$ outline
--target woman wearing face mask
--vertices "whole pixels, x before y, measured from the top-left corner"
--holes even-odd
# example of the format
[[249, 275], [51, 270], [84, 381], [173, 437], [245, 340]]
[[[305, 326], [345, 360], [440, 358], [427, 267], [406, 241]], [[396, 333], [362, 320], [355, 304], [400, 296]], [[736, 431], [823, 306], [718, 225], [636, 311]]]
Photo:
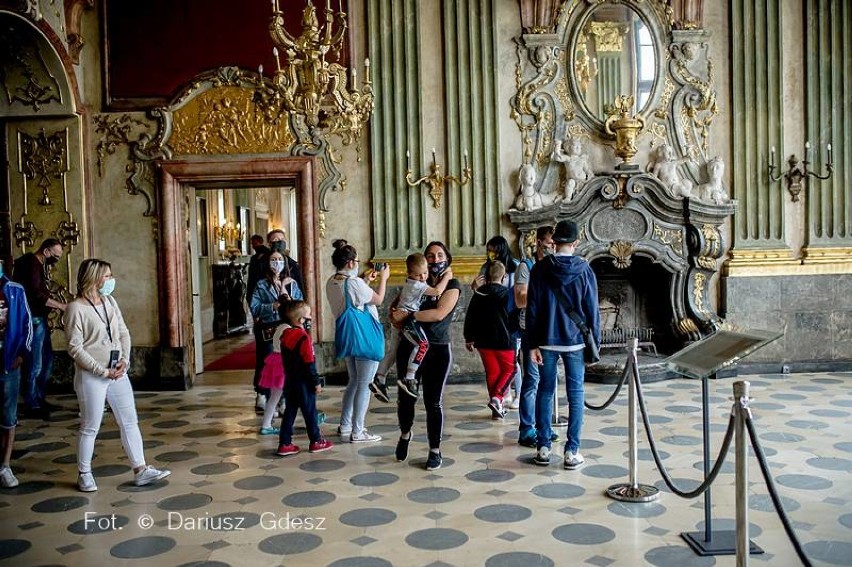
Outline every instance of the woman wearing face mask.
[[[390, 268], [386, 265], [379, 271], [369, 270], [362, 279], [358, 274], [360, 261], [356, 250], [344, 240], [336, 240], [333, 244], [335, 249], [332, 255], [332, 262], [337, 271], [326, 283], [326, 294], [335, 317], [339, 317], [346, 309], [346, 299], [344, 294], [347, 290], [352, 305], [357, 309], [366, 310], [378, 321], [378, 315], [376, 307], [383, 302]], [[346, 362], [349, 380], [343, 397], [341, 419], [338, 429], [338, 434], [343, 442], [363, 443], [379, 441], [382, 437], [371, 433], [367, 430], [364, 423], [370, 400], [369, 386], [375, 375], [379, 365], [378, 361], [350, 357], [346, 357]], [[375, 291], [367, 284], [377, 279], [379, 283]]]
[[305, 289], [299, 264], [287, 254], [287, 247], [286, 236], [283, 230], [279, 229], [274, 229], [268, 233], [267, 238], [269, 245], [269, 250], [273, 252], [278, 252], [283, 256], [285, 263], [285, 272], [289, 274], [296, 282], [301, 290]]
[[120, 429], [120, 436], [134, 473], [134, 485], [141, 486], [165, 478], [171, 473], [167, 470], [159, 470], [145, 463], [142, 438], [140, 433], [132, 388], [127, 372], [130, 355], [130, 336], [117, 302], [111, 295], [115, 286], [115, 280], [109, 263], [96, 259], [87, 259], [80, 265], [77, 278], [77, 298], [67, 305], [65, 330], [69, 353], [75, 364], [74, 386], [80, 409], [81, 422], [79, 432], [77, 461], [79, 473], [78, 488], [84, 492], [95, 492], [97, 488], [91, 469], [95, 440], [103, 417], [105, 401], [109, 403]]
[[[249, 303], [254, 320], [254, 333], [256, 344], [256, 363], [253, 384], [256, 395], [256, 409], [265, 413], [269, 402], [269, 389], [261, 387], [259, 383], [262, 369], [267, 356], [272, 352], [274, 335], [281, 322], [278, 309], [284, 301], [303, 299], [301, 288], [286, 270], [286, 260], [281, 252], [273, 251], [264, 258], [264, 278], [258, 281]], [[274, 410], [278, 401], [277, 399], [271, 406]]]
[[[419, 368], [416, 376], [421, 385], [420, 390], [426, 410], [426, 423], [429, 451], [425, 468], [430, 471], [440, 468], [442, 461], [440, 443], [442, 438], [443, 420], [442, 396], [452, 363], [452, 356], [449, 326], [460, 297], [461, 285], [454, 277], [448, 283], [444, 292], [438, 297], [425, 296], [419, 311], [413, 313], [403, 310], [391, 310], [391, 320], [398, 325], [411, 315], [420, 324], [431, 345]], [[395, 453], [397, 461], [406, 461], [414, 422], [416, 398], [400, 392], [398, 398], [398, 418], [400, 434]], [[435, 241], [428, 244], [424, 252], [429, 270], [428, 284], [434, 287], [453, 260], [451, 254], [442, 242]], [[408, 341], [401, 341], [397, 353], [398, 375], [404, 376], [410, 352], [415, 347]]]

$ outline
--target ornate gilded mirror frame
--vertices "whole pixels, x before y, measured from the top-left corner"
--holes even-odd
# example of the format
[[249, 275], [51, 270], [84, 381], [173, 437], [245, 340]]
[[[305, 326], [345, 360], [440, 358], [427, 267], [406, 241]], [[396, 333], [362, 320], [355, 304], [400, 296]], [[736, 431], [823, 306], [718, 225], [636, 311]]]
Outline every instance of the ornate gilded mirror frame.
[[666, 0], [578, 0], [562, 3], [552, 27], [539, 29], [539, 33], [526, 33], [517, 38], [516, 93], [510, 101], [512, 117], [520, 130], [523, 144], [522, 163], [533, 165], [537, 172], [536, 189], [546, 196], [559, 185], [560, 165], [552, 160], [556, 143], [570, 136], [584, 139], [594, 170], [610, 171], [617, 161], [612, 152], [613, 138], [605, 132], [602, 122], [590, 116], [585, 108], [574, 71], [580, 62], [574, 49], [583, 26], [595, 10], [607, 5], [624, 6], [639, 14], [647, 26], [655, 45], [656, 77], [647, 103], [639, 113], [645, 120], [645, 128], [637, 139], [638, 152], [635, 160], [643, 167], [658, 146], [668, 144], [677, 156], [690, 159], [678, 168], [696, 185], [707, 180], [707, 165], [713, 155], [709, 146], [709, 130], [718, 111], [708, 39], [709, 33], [701, 29], [674, 29], [670, 5]]

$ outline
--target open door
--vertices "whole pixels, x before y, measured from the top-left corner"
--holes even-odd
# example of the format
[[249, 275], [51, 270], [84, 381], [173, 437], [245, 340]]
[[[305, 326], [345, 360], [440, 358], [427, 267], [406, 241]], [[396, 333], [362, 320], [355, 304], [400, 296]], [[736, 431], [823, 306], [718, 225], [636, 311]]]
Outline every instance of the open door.
[[200, 287], [199, 261], [201, 246], [198, 235], [206, 235], [206, 230], [201, 227], [201, 223], [207, 223], [206, 214], [199, 214], [199, 208], [203, 207], [206, 202], [204, 198], [196, 196], [194, 206], [189, 206], [190, 226], [195, 229], [190, 231], [190, 258], [192, 310], [192, 318], [194, 353], [194, 374], [199, 374], [203, 372], [204, 365], [203, 356], [203, 342]]

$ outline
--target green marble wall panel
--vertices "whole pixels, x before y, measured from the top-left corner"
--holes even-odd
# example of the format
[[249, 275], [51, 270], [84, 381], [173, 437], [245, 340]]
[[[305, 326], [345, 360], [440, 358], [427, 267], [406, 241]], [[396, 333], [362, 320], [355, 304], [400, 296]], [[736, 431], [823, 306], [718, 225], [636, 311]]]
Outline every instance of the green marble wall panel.
[[[731, 23], [732, 91], [733, 96], [732, 121], [733, 138], [732, 157], [732, 197], [738, 200], [739, 206], [734, 218], [733, 243], [735, 249], [778, 249], [788, 247], [784, 239], [784, 199], [787, 193], [781, 182], [769, 182], [767, 166], [771, 148], [781, 149], [783, 116], [782, 70], [781, 0], [731, 0]], [[776, 156], [783, 156], [792, 152], [778, 151]]]
[[420, 37], [419, 30], [419, 2], [415, 0], [367, 0], [367, 19], [372, 78], [376, 97], [375, 111], [370, 123], [371, 155], [372, 238], [374, 256], [381, 258], [403, 257], [413, 251], [421, 250], [424, 244], [425, 206], [425, 191], [408, 188], [403, 177], [406, 167], [405, 152], [410, 149], [412, 170], [416, 173], [426, 170], [422, 161], [420, 69], [418, 53]]
[[847, 247], [852, 245], [852, 146], [852, 56], [852, 4], [847, 0], [807, 0], [805, 4], [806, 28], [806, 43], [805, 52], [807, 72], [806, 98], [807, 118], [807, 136], [812, 145], [811, 168], [822, 174], [826, 172], [825, 164], [828, 160], [827, 144], [831, 143], [833, 151], [834, 174], [827, 180], [808, 178], [807, 211], [808, 247]]
[[497, 99], [496, 22], [494, 2], [490, 0], [444, 0], [443, 5], [443, 32], [447, 166], [446, 173], [460, 175], [464, 164], [464, 152], [468, 152], [474, 180], [463, 187], [453, 186], [444, 188], [447, 208], [448, 243], [455, 255], [481, 255], [489, 238], [500, 233], [502, 209], [499, 167], [498, 121], [508, 112], [504, 106], [501, 114]]

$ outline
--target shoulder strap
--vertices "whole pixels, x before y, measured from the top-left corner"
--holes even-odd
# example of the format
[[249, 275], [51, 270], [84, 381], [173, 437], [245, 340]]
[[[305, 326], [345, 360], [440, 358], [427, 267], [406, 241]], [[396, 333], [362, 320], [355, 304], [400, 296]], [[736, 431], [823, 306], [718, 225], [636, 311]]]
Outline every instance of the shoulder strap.
[[348, 286], [349, 278], [348, 275], [344, 281], [344, 292], [345, 306], [347, 309], [353, 307], [350, 296], [348, 292]]
[[557, 299], [566, 311], [568, 315], [584, 335], [588, 332], [588, 328], [583, 320], [576, 312], [570, 304], [562, 289], [551, 272], [547, 272], [545, 275], [545, 280], [546, 280]]

